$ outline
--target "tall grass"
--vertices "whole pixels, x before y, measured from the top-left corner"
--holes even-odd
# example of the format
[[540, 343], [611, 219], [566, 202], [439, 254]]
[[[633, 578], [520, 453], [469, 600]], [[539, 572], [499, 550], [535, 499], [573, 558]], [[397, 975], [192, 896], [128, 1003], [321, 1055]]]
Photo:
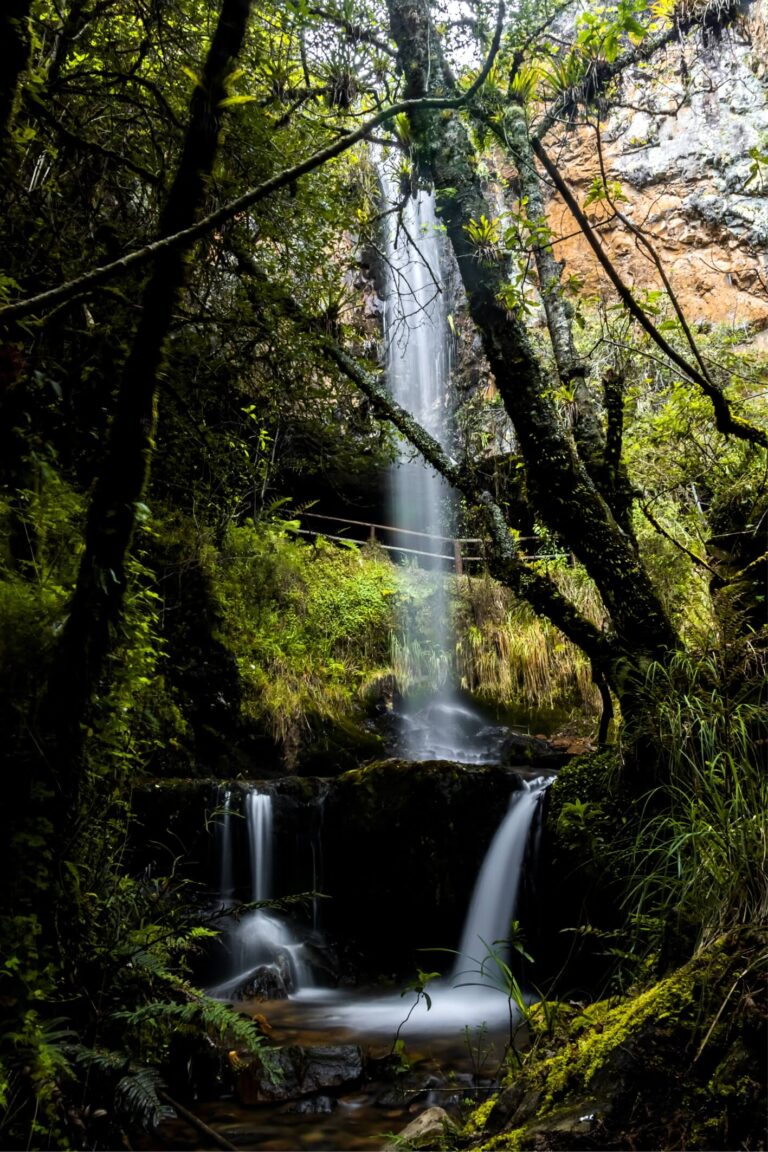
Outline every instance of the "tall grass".
[[[514, 703], [537, 707], [571, 706], [593, 713], [598, 707], [599, 697], [592, 682], [590, 664], [582, 652], [545, 619], [538, 617], [526, 603], [515, 599], [512, 593], [487, 576], [460, 579], [458, 584], [456, 664], [460, 684], [478, 697], [500, 703]], [[581, 573], [564, 564], [549, 566], [562, 589], [589, 618], [601, 623], [603, 616], [599, 595]]]
[[704, 945], [736, 925], [768, 922], [768, 777], [765, 770], [768, 735], [765, 670], [753, 660], [749, 675], [738, 678], [709, 656], [696, 660], [680, 653], [666, 666], [653, 665], [646, 682], [648, 730], [665, 782], [647, 794], [641, 810], [643, 814], [631, 852], [631, 880], [627, 900], [628, 909], [639, 922], [648, 917], [672, 924]]
[[[383, 550], [369, 546], [340, 549], [320, 539], [313, 546], [295, 539], [289, 523], [276, 519], [262, 524], [230, 528], [221, 553], [211, 551], [208, 562], [221, 611], [221, 636], [237, 660], [242, 684], [244, 715], [261, 723], [287, 748], [295, 745], [313, 717], [339, 720], [356, 712], [372, 685], [392, 675], [402, 693], [436, 690], [453, 681], [485, 702], [504, 707], [573, 708], [590, 712], [599, 704], [587, 659], [558, 630], [488, 576], [457, 577], [393, 564]], [[592, 620], [602, 621], [602, 608], [597, 594], [582, 572], [565, 564], [549, 565], [563, 589]], [[432, 631], [432, 602], [437, 595], [449, 608], [455, 622], [456, 642], [447, 652], [438, 646]]]

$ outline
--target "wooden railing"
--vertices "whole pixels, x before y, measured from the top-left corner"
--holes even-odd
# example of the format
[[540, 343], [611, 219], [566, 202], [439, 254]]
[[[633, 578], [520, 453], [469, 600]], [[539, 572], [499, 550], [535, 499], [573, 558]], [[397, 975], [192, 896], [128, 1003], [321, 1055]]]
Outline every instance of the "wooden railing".
[[[389, 552], [415, 557], [419, 563], [424, 559], [445, 563], [452, 567], [457, 575], [462, 575], [466, 564], [485, 563], [485, 541], [481, 538], [458, 538], [426, 533], [394, 526], [304, 511], [300, 516], [303, 521], [321, 521], [339, 526], [336, 533], [327, 532], [323, 528], [302, 527], [297, 530], [302, 535], [312, 537], [320, 536], [339, 543], [374, 544]], [[397, 538], [405, 537], [417, 544], [423, 541], [431, 541], [442, 547], [440, 551], [406, 546], [402, 544], [387, 542], [390, 534]], [[563, 553], [534, 554], [537, 559], [549, 559], [561, 556]], [[518, 537], [518, 543], [535, 542], [536, 537]], [[465, 554], [465, 546], [472, 546], [473, 554]], [[351, 529], [352, 533], [346, 533], [347, 528]], [[365, 530], [362, 534], [357, 530]]]

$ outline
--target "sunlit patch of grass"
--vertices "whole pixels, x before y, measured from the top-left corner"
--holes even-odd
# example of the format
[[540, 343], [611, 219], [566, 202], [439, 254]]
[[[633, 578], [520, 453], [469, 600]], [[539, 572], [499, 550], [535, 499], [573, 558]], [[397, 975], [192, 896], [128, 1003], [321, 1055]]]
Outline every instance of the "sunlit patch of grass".
[[[598, 707], [599, 697], [593, 686], [589, 662], [577, 647], [570, 642], [547, 620], [536, 616], [530, 607], [488, 576], [461, 580], [458, 602], [457, 668], [462, 685], [481, 698], [501, 703], [519, 703], [535, 707], [577, 706], [591, 713]], [[603, 612], [598, 595], [584, 577], [565, 566], [560, 566], [556, 577], [584, 614], [598, 620]]]

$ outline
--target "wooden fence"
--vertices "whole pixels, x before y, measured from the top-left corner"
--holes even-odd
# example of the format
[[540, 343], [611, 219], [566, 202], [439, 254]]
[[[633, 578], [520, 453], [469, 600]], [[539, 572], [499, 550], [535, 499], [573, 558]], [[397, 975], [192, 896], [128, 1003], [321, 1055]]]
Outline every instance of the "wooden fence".
[[[320, 521], [338, 526], [335, 532], [329, 532], [320, 527], [303, 526], [297, 530], [302, 535], [311, 537], [322, 536], [326, 539], [342, 543], [375, 544], [389, 552], [414, 557], [420, 565], [425, 559], [447, 564], [458, 575], [464, 574], [465, 564], [485, 564], [485, 541], [481, 538], [456, 538], [416, 531], [393, 526], [303, 511], [301, 521]], [[388, 542], [393, 535], [396, 539], [404, 538], [417, 545], [426, 541], [434, 542], [440, 550], [406, 546], [401, 543]], [[565, 553], [536, 554], [535, 559], [552, 559]], [[518, 543], [534, 542], [536, 537], [518, 537]], [[464, 550], [471, 545], [471, 554]]]

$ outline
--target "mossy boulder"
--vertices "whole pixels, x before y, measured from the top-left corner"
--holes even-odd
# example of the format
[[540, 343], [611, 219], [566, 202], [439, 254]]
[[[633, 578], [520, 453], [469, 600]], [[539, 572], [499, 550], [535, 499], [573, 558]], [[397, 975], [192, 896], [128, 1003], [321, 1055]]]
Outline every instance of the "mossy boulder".
[[474, 1128], [464, 1128], [468, 1145], [479, 1148], [550, 1149], [666, 1148], [729, 1149], [765, 1148], [765, 1112], [766, 992], [764, 978], [768, 938], [764, 931], [740, 931], [723, 938], [657, 983], [622, 1000], [597, 1002], [572, 1015], [565, 1035], [553, 1037], [546, 1030], [534, 1035], [534, 1044], [522, 1066], [509, 1074], [508, 1082], [486, 1116], [473, 1115]]
[[534, 892], [523, 892], [519, 910], [521, 920], [526, 924], [528, 950], [537, 958], [536, 980], [544, 987], [566, 969], [569, 997], [592, 999], [601, 994], [612, 964], [605, 934], [619, 930], [624, 922], [621, 907], [625, 879], [619, 868], [619, 848], [625, 831], [628, 839], [634, 834], [633, 811], [634, 800], [621, 788], [618, 750], [612, 748], [574, 757], [562, 766], [544, 801], [543, 828]]

